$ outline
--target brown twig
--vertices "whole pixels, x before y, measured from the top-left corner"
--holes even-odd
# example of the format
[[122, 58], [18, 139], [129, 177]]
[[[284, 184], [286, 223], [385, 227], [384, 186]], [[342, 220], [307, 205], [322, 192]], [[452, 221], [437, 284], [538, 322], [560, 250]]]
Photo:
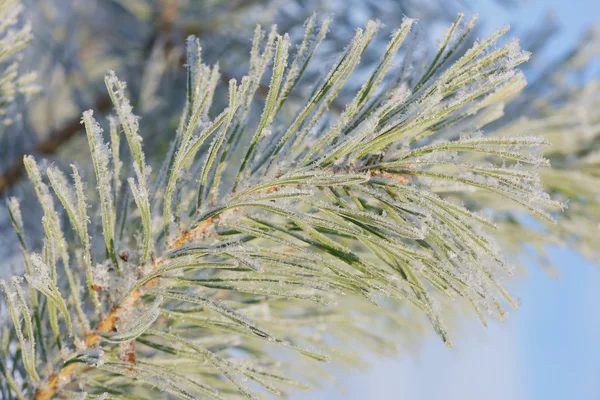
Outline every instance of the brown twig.
[[[87, 333], [84, 341], [84, 345], [86, 349], [96, 345], [102, 340], [96, 332], [113, 332], [119, 319], [119, 315], [137, 304], [142, 294], [141, 289], [136, 289], [119, 304], [98, 322], [96, 329]], [[35, 395], [34, 400], [49, 400], [53, 397], [57, 390], [60, 382], [71, 378], [76, 368], [77, 364], [71, 364], [66, 367], [50, 375], [47, 381], [42, 384]], [[211, 218], [200, 225], [191, 232], [184, 232], [167, 250], [172, 250], [181, 247], [189, 241], [190, 237], [196, 236], [208, 230], [211, 226], [214, 220]], [[159, 258], [153, 261], [152, 269], [157, 271], [164, 263], [164, 258]], [[152, 287], [155, 283], [156, 277], [145, 284], [144, 287]], [[130, 359], [135, 360], [135, 354], [129, 354]]]

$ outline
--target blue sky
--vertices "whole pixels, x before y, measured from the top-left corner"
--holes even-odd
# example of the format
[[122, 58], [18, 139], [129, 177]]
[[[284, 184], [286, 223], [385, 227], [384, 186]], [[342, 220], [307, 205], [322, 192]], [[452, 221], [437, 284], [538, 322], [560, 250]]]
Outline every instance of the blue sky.
[[[421, 400], [437, 399], [452, 400], [528, 400], [532, 399], [557, 400], [600, 400], [600, 269], [569, 250], [556, 250], [552, 253], [561, 275], [552, 277], [533, 264], [528, 266], [528, 277], [515, 280], [511, 291], [523, 300], [520, 310], [512, 313], [504, 323], [495, 323], [485, 330], [477, 321], [467, 322], [453, 337], [455, 348], [450, 350], [432, 335], [417, 352], [409, 350], [396, 359], [374, 359], [368, 372], [354, 372], [337, 377], [349, 393], [343, 395], [333, 390], [312, 393], [302, 398], [310, 399], [398, 399]], [[504, 9], [485, 0], [475, 4], [474, 10], [479, 12], [486, 23], [485, 33], [511, 22], [516, 31], [535, 25], [536, 21], [542, 22], [546, 12], [553, 9], [562, 29], [546, 57], [552, 58], [564, 51], [591, 25], [600, 23], [600, 0], [530, 0], [518, 9]]]

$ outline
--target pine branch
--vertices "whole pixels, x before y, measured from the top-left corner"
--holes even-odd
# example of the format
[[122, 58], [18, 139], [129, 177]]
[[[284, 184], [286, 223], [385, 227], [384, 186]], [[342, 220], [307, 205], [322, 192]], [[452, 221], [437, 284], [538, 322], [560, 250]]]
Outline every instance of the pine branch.
[[[459, 16], [428, 66], [408, 68], [415, 75], [403, 83], [391, 75], [400, 48], [414, 21], [405, 19], [374, 69], [340, 115], [329, 112], [380, 26], [375, 21], [356, 31], [355, 37], [311, 95], [291, 116], [280, 111], [297, 86], [303, 85], [304, 68], [328, 30], [329, 20], [317, 27], [314, 17], [306, 23], [304, 40], [292, 54], [288, 36], [256, 27], [247, 77], [229, 81], [229, 105], [214, 117], [209, 114], [219, 79], [218, 67], [203, 65], [199, 41], [188, 39], [186, 101], [172, 144], [159, 172], [153, 175], [144, 152], [138, 120], [127, 96], [126, 84], [111, 71], [104, 80], [118, 118], [110, 123], [110, 147], [90, 110], [83, 114], [96, 181], [94, 224], [89, 223], [83, 179], [73, 166], [73, 184], [55, 167], [45, 172], [67, 215], [66, 222], [78, 240], [68, 243], [49, 188], [33, 157], [25, 157], [25, 165], [43, 209], [44, 244], [39, 254], [31, 252], [24, 241], [17, 200], [8, 203], [28, 268], [26, 276], [32, 294], [27, 304], [17, 285], [2, 284], [13, 321], [25, 314], [26, 329], [13, 324], [8, 337], [21, 352], [10, 356], [24, 366], [6, 381], [21, 382], [27, 373], [34, 381], [39, 370], [33, 337], [47, 350], [53, 372], [39, 377], [42, 383], [9, 389], [41, 400], [60, 396], [75, 388], [97, 396], [127, 397], [133, 392], [148, 397], [154, 387], [176, 398], [191, 399], [201, 395], [215, 398], [258, 397], [247, 380], [276, 395], [285, 395], [285, 388], [306, 386], [287, 376], [295, 370], [270, 349], [289, 349], [298, 355], [293, 366], [329, 360], [323, 333], [344, 344], [357, 337], [380, 348], [395, 342], [378, 324], [392, 326], [394, 334], [407, 329], [406, 317], [415, 322], [423, 315], [447, 346], [452, 344], [437, 304], [438, 298], [466, 300], [485, 324], [487, 316], [504, 318], [506, 306], [518, 307], [501, 280], [513, 269], [488, 232], [496, 227], [492, 219], [475, 212], [486, 205], [484, 192], [551, 222], [561, 204], [548, 196], [540, 186], [536, 167], [549, 166], [534, 150], [548, 144], [543, 138], [518, 135], [503, 137], [471, 132], [453, 140], [442, 140], [446, 131], [457, 129], [515, 95], [525, 83], [515, 68], [529, 57], [512, 42], [496, 49], [496, 42], [507, 30], [501, 29], [451, 62], [473, 25]], [[128, 179], [133, 202], [123, 198], [118, 135], [123, 131], [133, 174]], [[261, 80], [270, 74], [270, 84], [260, 113], [254, 114]], [[469, 208], [442, 194], [449, 188], [473, 201]], [[39, 324], [26, 323], [36, 315], [43, 315]], [[99, 245], [90, 245], [90, 236], [101, 238]], [[189, 367], [185, 372], [173, 368], [182, 363]], [[299, 375], [311, 375], [308, 366]], [[73, 253], [80, 262], [70, 262]]]

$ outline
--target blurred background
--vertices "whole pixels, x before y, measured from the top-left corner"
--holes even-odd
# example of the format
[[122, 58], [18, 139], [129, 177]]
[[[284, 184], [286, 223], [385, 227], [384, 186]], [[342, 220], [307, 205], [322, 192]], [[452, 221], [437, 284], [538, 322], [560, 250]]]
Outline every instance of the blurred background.
[[[502, 213], [502, 242], [522, 267], [511, 282], [512, 292], [522, 300], [521, 308], [502, 323], [494, 322], [485, 330], [472, 314], [451, 325], [455, 349], [449, 350], [432, 333], [400, 349], [400, 353], [367, 355], [365, 368], [333, 371], [338, 385], [306, 393], [298, 393], [296, 399], [600, 399], [600, 312], [600, 239], [600, 98], [598, 94], [600, 73], [600, 27], [600, 1], [590, 0], [270, 0], [26, 0], [21, 18], [30, 21], [33, 41], [18, 57], [20, 75], [37, 72], [36, 81], [24, 79], [16, 94], [18, 113], [0, 108], [0, 196], [16, 195], [25, 200], [26, 221], [33, 231], [41, 218], [23, 178], [22, 154], [34, 154], [60, 165], [86, 160], [86, 144], [78, 123], [82, 111], [92, 108], [101, 120], [111, 107], [102, 82], [107, 69], [113, 69], [128, 82], [137, 112], [141, 115], [141, 129], [150, 159], [160, 159], [166, 152], [181, 108], [185, 78], [182, 68], [185, 36], [193, 34], [200, 38], [206, 63], [219, 63], [224, 82], [245, 73], [253, 26], [275, 24], [298, 40], [304, 20], [312, 14], [335, 17], [328, 39], [318, 54], [328, 65], [357, 28], [371, 18], [383, 20], [389, 33], [400, 25], [403, 15], [419, 19], [417, 33], [421, 38], [416, 55], [430, 54], [458, 11], [480, 14], [480, 21], [471, 41], [486, 37], [492, 30], [511, 23], [511, 37], [520, 37], [522, 47], [533, 52], [532, 60], [523, 67], [531, 86], [504, 110], [504, 115], [488, 129], [546, 134], [554, 144], [547, 154], [556, 169], [542, 177], [556, 197], [570, 200], [571, 207], [555, 229]], [[20, 257], [2, 201], [0, 207], [0, 256], [11, 269], [19, 269]], [[388, 37], [384, 32], [360, 64], [363, 69], [373, 65]], [[320, 63], [314, 63], [309, 75], [321, 75]]]

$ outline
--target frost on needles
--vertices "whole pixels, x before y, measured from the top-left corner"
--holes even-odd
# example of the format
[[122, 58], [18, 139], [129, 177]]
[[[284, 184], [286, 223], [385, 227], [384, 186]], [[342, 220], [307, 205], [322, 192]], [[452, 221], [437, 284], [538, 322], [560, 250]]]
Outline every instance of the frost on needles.
[[[126, 85], [111, 71], [104, 80], [115, 109], [107, 136], [89, 110], [83, 114], [95, 177], [84, 177], [74, 165], [68, 175], [54, 166], [42, 171], [32, 156], [24, 158], [27, 171], [43, 210], [43, 248], [29, 248], [17, 198], [8, 201], [11, 218], [23, 251], [26, 274], [1, 283], [6, 307], [0, 370], [6, 380], [0, 387], [5, 398], [150, 398], [159, 390], [177, 399], [256, 397], [263, 389], [279, 396], [323, 379], [317, 363], [339, 358], [351, 364], [352, 355], [341, 356], [338, 346], [357, 340], [376, 349], [397, 344], [399, 335], [418, 336], [418, 319], [424, 314], [443, 341], [451, 345], [438, 304], [441, 299], [465, 299], [484, 322], [488, 316], [503, 318], [506, 306], [517, 307], [501, 280], [512, 268], [494, 242], [493, 210], [485, 216], [486, 195], [503, 199], [513, 207], [547, 220], [561, 205], [542, 191], [536, 170], [550, 166], [538, 151], [548, 143], [540, 136], [484, 134], [478, 130], [503, 114], [501, 108], [525, 86], [524, 76], [514, 68], [528, 59], [515, 40], [499, 46], [507, 27], [463, 50], [464, 41], [476, 24], [460, 15], [448, 30], [435, 55], [426, 64], [411, 64], [409, 54], [398, 55], [415, 22], [406, 18], [392, 36], [377, 65], [339, 115], [330, 110], [381, 25], [372, 21], [357, 33], [301, 106], [288, 101], [305, 84], [301, 77], [327, 32], [330, 20], [308, 19], [303, 40], [292, 52], [288, 35], [256, 27], [247, 77], [230, 80], [228, 106], [216, 111], [212, 101], [219, 82], [219, 67], [203, 65], [199, 40], [188, 38], [186, 102], [169, 152], [160, 166], [147, 164], [139, 121], [127, 96]], [[260, 83], [270, 82], [264, 99], [257, 95]], [[120, 155], [121, 133], [129, 151]], [[297, 357], [282, 356], [285, 349]], [[257, 105], [263, 110], [253, 117]]]

